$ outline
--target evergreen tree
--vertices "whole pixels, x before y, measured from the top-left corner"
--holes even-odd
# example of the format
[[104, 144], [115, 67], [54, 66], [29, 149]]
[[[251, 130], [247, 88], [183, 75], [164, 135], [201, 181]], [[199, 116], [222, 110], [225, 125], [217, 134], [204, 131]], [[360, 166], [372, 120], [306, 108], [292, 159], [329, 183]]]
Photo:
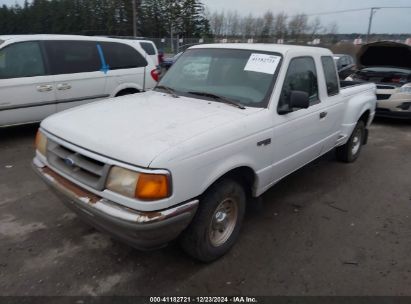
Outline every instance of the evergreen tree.
[[[8, 7], [4, 5], [0, 7], [0, 34], [19, 34], [42, 33], [69, 34], [104, 35], [132, 35], [133, 23], [132, 0], [34, 0], [30, 2], [26, 0], [22, 6], [17, 5]], [[200, 0], [138, 0], [137, 16], [139, 35], [149, 37], [166, 37], [172, 34], [187, 37], [200, 37], [210, 33], [210, 28], [204, 12], [204, 7]]]

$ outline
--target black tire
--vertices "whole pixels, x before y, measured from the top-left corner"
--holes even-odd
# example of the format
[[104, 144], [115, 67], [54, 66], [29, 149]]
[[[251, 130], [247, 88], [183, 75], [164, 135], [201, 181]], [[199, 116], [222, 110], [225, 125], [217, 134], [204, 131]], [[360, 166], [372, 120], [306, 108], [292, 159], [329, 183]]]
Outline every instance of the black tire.
[[[344, 162], [350, 163], [355, 161], [359, 156], [364, 142], [365, 136], [365, 125], [363, 121], [359, 121], [353, 131], [352, 134], [346, 144], [342, 146], [336, 148], [337, 159]], [[359, 145], [356, 149], [356, 146], [359, 142]]]
[[[233, 246], [238, 238], [245, 211], [246, 203], [246, 195], [242, 186], [237, 182], [231, 179], [224, 178], [209, 188], [200, 200], [200, 204], [196, 214], [189, 226], [182, 234], [180, 238], [180, 243], [183, 249], [191, 256], [203, 262], [210, 262], [219, 258], [228, 252]], [[216, 212], [220, 209], [223, 204], [236, 205], [236, 220], [230, 220], [234, 213], [226, 213], [229, 222], [234, 224], [229, 224], [231, 232], [225, 241], [222, 237], [222, 243], [216, 246], [216, 240], [220, 234], [220, 230], [215, 237], [214, 224], [219, 224], [219, 220]]]

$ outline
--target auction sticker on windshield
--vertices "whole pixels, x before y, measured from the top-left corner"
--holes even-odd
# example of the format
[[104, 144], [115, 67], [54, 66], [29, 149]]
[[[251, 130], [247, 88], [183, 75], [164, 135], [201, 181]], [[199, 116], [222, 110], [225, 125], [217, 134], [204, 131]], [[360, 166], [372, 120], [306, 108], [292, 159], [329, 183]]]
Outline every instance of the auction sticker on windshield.
[[274, 74], [280, 62], [281, 58], [280, 56], [270, 55], [265, 54], [253, 53], [250, 57], [244, 69], [244, 71], [250, 71], [263, 73], [270, 74]]

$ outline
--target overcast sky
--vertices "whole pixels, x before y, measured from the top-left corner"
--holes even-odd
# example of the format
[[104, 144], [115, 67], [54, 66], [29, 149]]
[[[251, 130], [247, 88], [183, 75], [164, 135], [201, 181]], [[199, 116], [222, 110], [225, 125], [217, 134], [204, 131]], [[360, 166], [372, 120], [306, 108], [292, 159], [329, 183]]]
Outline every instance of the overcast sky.
[[[290, 15], [301, 13], [311, 14], [339, 10], [380, 6], [411, 6], [411, 0], [202, 0], [210, 11], [219, 10], [237, 10], [239, 14], [246, 15], [250, 13], [257, 15], [261, 15], [269, 9], [274, 13], [284, 12]], [[376, 12], [372, 31], [378, 33], [411, 33], [411, 9], [384, 9]], [[320, 17], [323, 24], [327, 25], [335, 21], [338, 25], [339, 33], [351, 33], [353, 32], [366, 33], [368, 24], [369, 11], [362, 11], [324, 16]], [[0, 5], [5, 4], [9, 5], [23, 2], [23, 0], [0, 0]]]

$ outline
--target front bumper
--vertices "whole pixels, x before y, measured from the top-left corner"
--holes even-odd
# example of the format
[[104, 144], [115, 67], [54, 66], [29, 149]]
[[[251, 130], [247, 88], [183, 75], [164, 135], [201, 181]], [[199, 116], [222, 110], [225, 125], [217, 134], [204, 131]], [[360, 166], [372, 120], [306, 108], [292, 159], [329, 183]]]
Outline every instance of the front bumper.
[[379, 107], [376, 110], [376, 117], [390, 118], [407, 119], [411, 119], [411, 110], [407, 111], [393, 111], [387, 108], [383, 108]]
[[35, 171], [52, 190], [62, 199], [63, 203], [85, 221], [98, 229], [111, 235], [115, 238], [127, 243], [136, 248], [145, 250], [161, 247], [177, 237], [188, 225], [191, 221], [197, 209], [199, 201], [195, 200], [190, 201], [169, 209], [159, 211], [145, 212], [138, 211], [122, 206], [98, 196], [81, 188], [57, 174], [48, 167], [40, 167], [33, 163], [33, 167]]
[[404, 119], [411, 119], [411, 100], [409, 94], [399, 93], [398, 89], [392, 90], [381, 90], [380, 88], [377, 92], [377, 96], [379, 96], [377, 103], [376, 116], [379, 117], [395, 118]]

